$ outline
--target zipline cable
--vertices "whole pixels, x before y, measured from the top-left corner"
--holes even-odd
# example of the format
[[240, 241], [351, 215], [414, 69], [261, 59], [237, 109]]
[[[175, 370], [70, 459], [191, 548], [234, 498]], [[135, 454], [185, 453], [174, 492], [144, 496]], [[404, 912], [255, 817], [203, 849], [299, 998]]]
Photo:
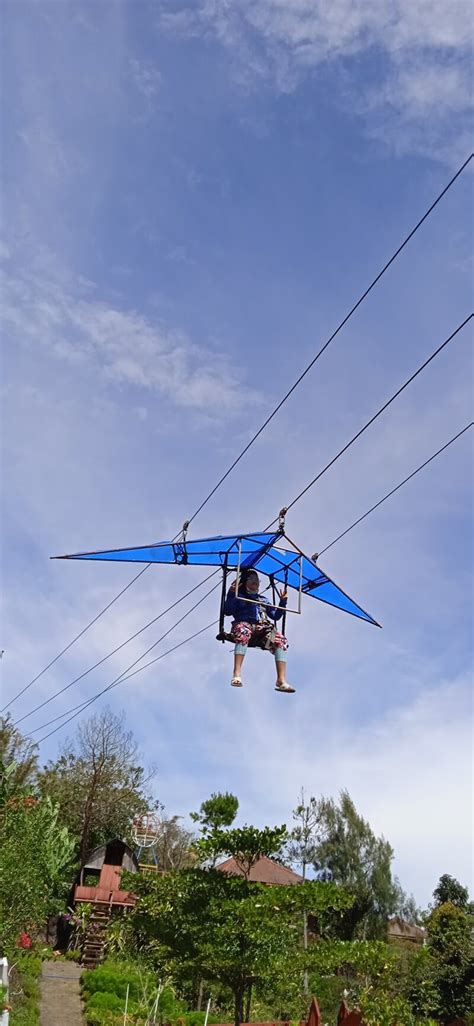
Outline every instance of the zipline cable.
[[48, 704], [105, 662], [156, 622], [162, 618], [216, 575], [217, 571], [213, 571], [200, 582], [189, 590], [126, 640], [116, 647], [90, 667], [67, 684], [14, 722], [14, 726], [18, 726], [22, 722]]
[[[471, 153], [402, 242], [377, 275], [352, 307], [347, 314], [291, 387], [244, 448], [239, 454], [189, 519], [188, 525], [193, 521], [216, 492], [271, 421], [327, 348], [363, 302], [375, 286], [423, 224], [429, 217], [441, 200], [468, 166], [474, 155]], [[9, 707], [20, 697], [85, 633], [138, 579], [152, 564], [148, 564], [89, 622], [70, 643], [66, 646], [21, 690], [0, 710], [2, 712]]]
[[[73, 644], [83, 636], [86, 632], [143, 574], [149, 569], [152, 564], [148, 562], [115, 597], [88, 623], [56, 657], [47, 664], [40, 673], [39, 673], [0, 710], [0, 715], [15, 702], [19, 698], [28, 691], [31, 686], [67, 651], [71, 648]], [[140, 630], [144, 630], [171, 609], [174, 606], [171, 606], [143, 628]], [[113, 655], [116, 649], [98, 663], [93, 666], [81, 676], [84, 676], [106, 659]], [[183, 595], [178, 602], [183, 600], [188, 595]], [[75, 681], [71, 682], [71, 685], [81, 679], [79, 676]], [[177, 540], [179, 533], [172, 540], [173, 542]], [[24, 717], [15, 722], [20, 723]], [[129, 638], [128, 641], [134, 640]], [[205, 583], [205, 580], [200, 583]]]
[[60, 657], [66, 653], [86, 632], [139, 578], [148, 569], [149, 563], [148, 566], [143, 567], [140, 571], [80, 632], [25, 686], [0, 710], [0, 714], [12, 705], [19, 698], [28, 691], [39, 678], [58, 661]]
[[[120, 683], [122, 679], [127, 674], [150, 652], [173, 631], [193, 612], [201, 605], [212, 592], [216, 590], [216, 586], [214, 586], [177, 621], [152, 645], [140, 656], [136, 659], [104, 689], [101, 693], [102, 694], [109, 690], [116, 684]], [[37, 742], [40, 743], [69, 723], [79, 713], [75, 712], [71, 717]], [[84, 709], [95, 700], [97, 696], [93, 696], [84, 707]], [[33, 733], [40, 728], [36, 728], [31, 732]]]
[[[369, 427], [419, 375], [444, 349], [460, 332], [474, 316], [471, 312], [464, 320], [432, 353], [383, 405], [336, 455], [296, 497], [292, 501], [285, 509], [287, 513], [299, 500], [327, 471]], [[141, 657], [135, 661], [134, 665], [147, 655], [150, 650], [156, 646], [159, 642], [155, 642], [153, 646], [145, 651]], [[52, 696], [39, 706], [33, 712], [47, 704], [56, 696]], [[218, 571], [214, 571], [204, 580], [209, 580]], [[273, 521], [264, 529], [266, 531], [277, 521]], [[62, 691], [73, 685], [69, 684]], [[200, 599], [197, 605], [204, 600]], [[179, 620], [176, 626], [183, 621]], [[201, 585], [196, 585], [194, 590]], [[209, 591], [204, 598], [211, 593]], [[172, 627], [168, 633], [175, 628]], [[108, 657], [104, 657], [103, 662]], [[215, 587], [210, 590], [215, 590]], [[124, 673], [128, 671], [129, 667]]]
[[465, 433], [474, 426], [474, 422], [470, 422], [444, 445], [439, 449], [398, 484], [366, 512], [341, 533], [332, 541], [318, 552], [318, 558], [326, 552], [366, 518], [407, 483]]
[[[180, 642], [160, 655], [155, 657], [143, 666], [110, 684], [105, 688], [90, 698], [67, 710], [58, 716], [34, 728], [33, 733], [40, 731], [77, 710], [77, 716], [103, 694], [127, 680], [128, 680], [196, 638], [203, 633], [212, 627], [217, 625], [219, 621], [215, 620]], [[66, 724], [61, 724], [59, 729]]]
[[192, 522], [219, 488], [296, 389], [317, 361], [339, 333], [402, 251], [419, 229], [470, 162], [474, 155], [472, 152], [414, 227], [405, 238], [339, 324], [327, 340], [273, 410], [232, 463], [213, 488], [201, 503], [189, 519], [188, 524]]
[[[404, 383], [346, 444], [285, 508], [286, 513], [290, 510], [336, 462], [352, 445], [374, 422], [408, 386], [441, 352], [459, 333], [469, 322], [474, 316], [471, 312], [458, 327], [434, 351]], [[268, 526], [270, 527], [277, 522], [277, 518]]]
[[[64, 726], [105, 693], [151, 666], [151, 665], [165, 657], [217, 624], [220, 621], [214, 621], [202, 629], [139, 668], [130, 673], [125, 672], [118, 678], [97, 694], [38, 727], [34, 728], [33, 733], [45, 728], [69, 715], [69, 719], [64, 722], [43, 738], [38, 743], [42, 742]], [[329, 544], [320, 551], [319, 556], [330, 548], [363, 520], [378, 508], [384, 502], [443, 452], [473, 426], [474, 422], [470, 422], [461, 430], [387, 494]]]

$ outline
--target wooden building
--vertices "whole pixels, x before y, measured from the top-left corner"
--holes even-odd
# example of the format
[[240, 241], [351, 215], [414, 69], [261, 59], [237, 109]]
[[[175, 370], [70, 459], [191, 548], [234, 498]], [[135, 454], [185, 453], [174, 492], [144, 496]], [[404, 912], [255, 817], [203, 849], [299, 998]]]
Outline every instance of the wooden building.
[[116, 838], [90, 852], [80, 870], [78, 881], [75, 886], [73, 898], [74, 902], [85, 902], [104, 903], [110, 906], [133, 906], [135, 902], [134, 896], [129, 892], [121, 888], [121, 875], [124, 870], [134, 873], [139, 871], [138, 862], [131, 848], [123, 841]]
[[[262, 856], [256, 860], [250, 871], [247, 878], [251, 881], [270, 885], [294, 885], [304, 883], [304, 878], [287, 867], [266, 856]], [[232, 856], [216, 866], [216, 870], [233, 875], [245, 876], [244, 871]]]
[[85, 903], [90, 904], [90, 909], [85, 936], [82, 943], [81, 960], [83, 965], [92, 968], [101, 962], [104, 955], [107, 927], [113, 915], [126, 911], [134, 906], [136, 900], [132, 892], [121, 888], [121, 875], [124, 870], [134, 873], [139, 871], [139, 866], [132, 849], [122, 839], [116, 838], [90, 852], [81, 868], [73, 893], [73, 902], [75, 906]]

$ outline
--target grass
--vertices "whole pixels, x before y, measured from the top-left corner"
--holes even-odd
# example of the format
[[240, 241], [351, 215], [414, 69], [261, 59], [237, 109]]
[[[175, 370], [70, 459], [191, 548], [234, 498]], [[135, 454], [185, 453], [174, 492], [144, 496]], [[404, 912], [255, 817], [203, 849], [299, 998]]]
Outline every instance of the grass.
[[10, 1021], [10, 1026], [39, 1026], [40, 1020], [40, 990], [39, 979], [41, 971], [41, 959], [38, 955], [28, 952], [19, 952], [15, 951], [9, 960], [12, 967], [10, 975], [10, 987], [9, 1002], [11, 1006]]

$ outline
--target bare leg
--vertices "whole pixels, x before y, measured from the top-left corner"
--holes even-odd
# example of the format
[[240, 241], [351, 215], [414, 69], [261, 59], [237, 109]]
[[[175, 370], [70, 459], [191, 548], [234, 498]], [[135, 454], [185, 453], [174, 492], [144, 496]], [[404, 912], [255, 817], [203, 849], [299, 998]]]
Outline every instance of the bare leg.
[[[245, 652], [238, 652], [234, 651], [234, 658], [233, 677], [240, 677], [242, 665], [245, 658]], [[245, 646], [239, 646], [242, 648]]]
[[281, 684], [286, 682], [286, 662], [278, 658], [279, 653], [277, 653], [275, 657], [275, 662], [277, 674], [277, 683]]

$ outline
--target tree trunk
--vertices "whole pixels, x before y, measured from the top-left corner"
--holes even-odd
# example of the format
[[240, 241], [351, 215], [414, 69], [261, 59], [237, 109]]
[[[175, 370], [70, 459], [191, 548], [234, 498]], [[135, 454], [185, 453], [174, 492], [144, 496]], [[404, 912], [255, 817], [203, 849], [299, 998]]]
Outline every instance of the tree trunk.
[[203, 981], [202, 978], [199, 982], [199, 987], [197, 1003], [197, 1010], [200, 1011], [202, 1007], [203, 991]]
[[[306, 953], [308, 946], [307, 919], [307, 914], [305, 910], [303, 913], [303, 945]], [[309, 992], [309, 977], [308, 970], [306, 967], [304, 971], [304, 977], [303, 986], [305, 997]]]
[[79, 857], [82, 866], [85, 859], [86, 854], [88, 850], [91, 829], [92, 811], [96, 793], [97, 782], [97, 775], [94, 771], [94, 774], [89, 792], [87, 798], [84, 811], [83, 827], [81, 837]]
[[250, 1022], [251, 1003], [252, 993], [252, 983], [249, 983], [247, 993], [245, 1013], [245, 1022], [248, 1023]]
[[244, 1008], [243, 1010], [244, 1001], [245, 985], [239, 985], [234, 991], [234, 997], [235, 1001], [234, 1010], [234, 1026], [241, 1026], [241, 1024], [244, 1020]]

